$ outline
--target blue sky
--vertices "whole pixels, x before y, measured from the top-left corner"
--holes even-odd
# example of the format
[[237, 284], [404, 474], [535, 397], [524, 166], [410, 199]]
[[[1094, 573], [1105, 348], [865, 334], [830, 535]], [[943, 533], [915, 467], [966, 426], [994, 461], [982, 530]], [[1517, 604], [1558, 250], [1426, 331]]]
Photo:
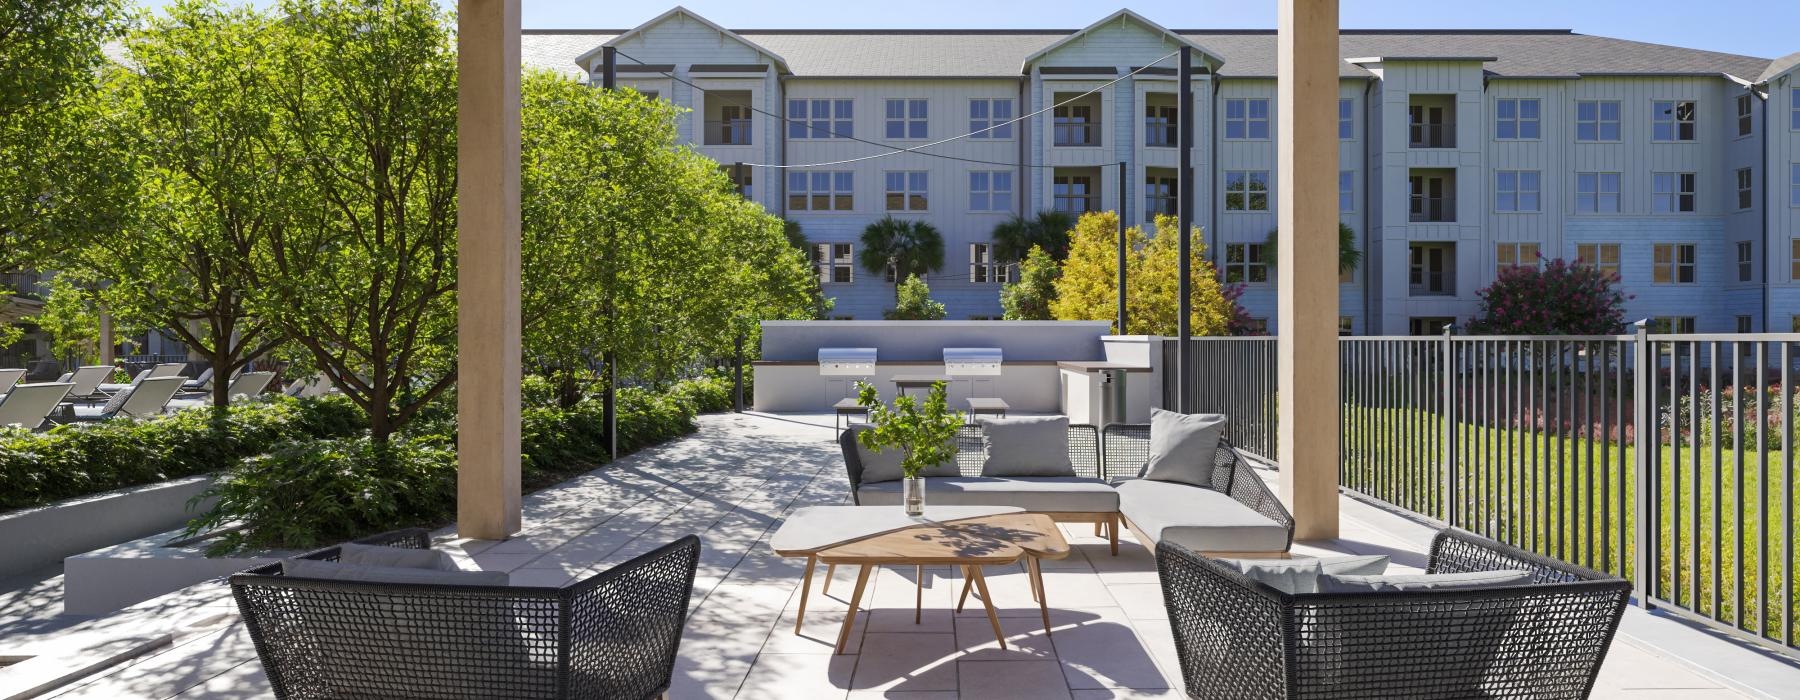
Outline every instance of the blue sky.
[[[1482, 0], [1340, 0], [1344, 28], [1556, 28], [1614, 37], [1772, 58], [1800, 51], [1800, 0]], [[1274, 0], [1144, 0], [1116, 6], [1063, 0], [906, 0], [899, 2], [856, 1], [824, 4], [802, 0], [682, 0], [684, 6], [729, 28], [1080, 28], [1124, 5], [1165, 26], [1176, 28], [1274, 28], [1276, 20]], [[523, 0], [523, 25], [528, 28], [629, 28], [674, 6], [672, 0]], [[146, 6], [160, 6], [164, 0], [142, 0]], [[450, 7], [454, 0], [439, 0]]]

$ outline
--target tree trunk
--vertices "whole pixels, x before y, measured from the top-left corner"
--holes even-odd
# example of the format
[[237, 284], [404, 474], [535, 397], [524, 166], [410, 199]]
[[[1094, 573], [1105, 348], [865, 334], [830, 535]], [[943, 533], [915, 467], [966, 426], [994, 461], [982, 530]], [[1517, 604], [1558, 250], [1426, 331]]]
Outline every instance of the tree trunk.
[[228, 392], [231, 384], [231, 352], [229, 348], [229, 340], [216, 343], [214, 349], [207, 354], [213, 372], [212, 381], [212, 401], [214, 408], [219, 409], [229, 408], [231, 398]]

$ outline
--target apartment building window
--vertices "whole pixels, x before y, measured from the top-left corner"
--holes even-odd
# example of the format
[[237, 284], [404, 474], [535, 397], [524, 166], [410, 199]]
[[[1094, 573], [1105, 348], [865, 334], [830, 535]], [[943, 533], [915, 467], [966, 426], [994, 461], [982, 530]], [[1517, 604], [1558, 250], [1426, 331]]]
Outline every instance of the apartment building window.
[[1157, 215], [1177, 216], [1177, 194], [1179, 183], [1177, 177], [1147, 176], [1145, 184], [1145, 220], [1152, 220]]
[[1789, 102], [1791, 110], [1790, 118], [1791, 130], [1800, 130], [1800, 88], [1790, 88], [1790, 97]]
[[788, 187], [788, 206], [789, 210], [812, 211], [850, 211], [854, 210], [853, 189], [853, 172], [795, 172], [789, 174]]
[[789, 139], [853, 138], [854, 134], [853, 127], [853, 99], [794, 99], [788, 101]]
[[1694, 284], [1696, 280], [1696, 246], [1691, 244], [1655, 244], [1653, 250], [1653, 284]]
[[754, 168], [727, 164], [719, 166], [733, 184], [736, 191], [745, 198], [751, 198], [752, 175]]
[[1495, 210], [1499, 212], [1540, 212], [1540, 186], [1541, 176], [1539, 171], [1514, 171], [1504, 170], [1496, 172]]
[[1791, 262], [1790, 279], [1794, 281], [1800, 281], [1800, 238], [1795, 238], [1791, 240]]
[[970, 245], [970, 282], [978, 284], [1004, 284], [1010, 282], [1008, 265], [995, 260], [991, 243], [975, 243]]
[[1692, 101], [1654, 101], [1653, 106], [1653, 125], [1652, 140], [1665, 142], [1674, 141], [1694, 141], [1696, 137], [1696, 103]]
[[1790, 324], [1791, 332], [1800, 333], [1800, 315], [1795, 315], [1790, 317]]
[[1092, 187], [1092, 177], [1083, 175], [1059, 175], [1053, 177], [1053, 206], [1055, 210], [1077, 216], [1097, 209], [1097, 194]]
[[974, 139], [1011, 139], [1013, 132], [1013, 107], [1014, 103], [1012, 99], [976, 99], [970, 101], [969, 118], [969, 129]]
[[1735, 171], [1737, 190], [1737, 209], [1742, 210], [1752, 209], [1754, 203], [1753, 188], [1753, 173], [1751, 168], [1740, 168]]
[[1415, 243], [1410, 246], [1409, 277], [1409, 293], [1413, 296], [1441, 296], [1454, 294], [1455, 245], [1451, 243]]
[[1796, 207], [1800, 207], [1800, 163], [1792, 163], [1790, 174], [1790, 206]]
[[1235, 98], [1225, 100], [1225, 138], [1233, 140], [1256, 139], [1269, 139], [1269, 100], [1265, 98]]
[[1696, 173], [1673, 173], [1663, 172], [1653, 174], [1653, 212], [1660, 213], [1694, 212], [1696, 208], [1695, 193]]
[[1540, 103], [1538, 99], [1515, 98], [1497, 99], [1496, 106], [1496, 129], [1495, 138], [1502, 140], [1537, 139], [1540, 135]]
[[1089, 105], [1080, 105], [1068, 104], [1055, 107], [1053, 111], [1053, 143], [1057, 146], [1094, 146], [1099, 144], [1098, 126], [1093, 117], [1093, 107]]
[[1230, 211], [1269, 211], [1268, 191], [1269, 171], [1226, 171], [1225, 176], [1225, 210]]
[[[1666, 316], [1652, 318], [1647, 329], [1650, 333], [1661, 334], [1691, 334], [1695, 332], [1695, 317], [1680, 317]], [[1666, 346], [1663, 352], [1668, 352]]]
[[1437, 336], [1443, 334], [1445, 326], [1452, 326], [1456, 323], [1454, 318], [1444, 317], [1409, 317], [1408, 322], [1408, 334], [1412, 336]]
[[727, 104], [719, 106], [719, 121], [714, 125], [710, 125], [705, 143], [721, 145], [750, 145], [752, 141], [752, 112], [745, 106]]
[[1349, 140], [1354, 138], [1354, 101], [1350, 99], [1338, 99], [1338, 133], [1340, 140]]
[[1611, 273], [1616, 278], [1620, 277], [1621, 245], [1616, 243], [1586, 243], [1577, 245], [1577, 259], [1578, 263], [1593, 267], [1602, 272]]
[[1576, 213], [1616, 213], [1620, 211], [1621, 173], [1576, 173]]
[[1355, 212], [1354, 172], [1348, 170], [1340, 171], [1338, 180], [1339, 200], [1339, 209], [1341, 213]]
[[1539, 244], [1535, 243], [1498, 243], [1496, 247], [1496, 273], [1497, 277], [1509, 269], [1519, 267], [1538, 267], [1541, 260]]
[[887, 99], [885, 103], [885, 137], [889, 139], [922, 139], [927, 137], [928, 111], [928, 101], [923, 99]]
[[972, 171], [970, 175], [970, 210], [980, 212], [1005, 212], [1012, 210], [1013, 182], [1013, 173], [1009, 171]]
[[1178, 107], [1169, 105], [1145, 105], [1145, 146], [1150, 147], [1174, 147], [1178, 145]]
[[885, 189], [885, 210], [890, 211], [926, 211], [928, 207], [928, 173], [923, 171], [891, 171], [884, 173]]
[[1752, 105], [1752, 95], [1747, 94], [1736, 97], [1737, 119], [1737, 136], [1746, 136], [1752, 133], [1753, 128]]
[[853, 243], [820, 243], [811, 246], [813, 271], [821, 284], [839, 284], [854, 282], [854, 266]]
[[1269, 279], [1269, 262], [1266, 257], [1266, 246], [1262, 244], [1238, 243], [1226, 244], [1225, 281], [1229, 283], [1249, 283], [1254, 284], [1267, 283]]
[[1741, 241], [1736, 244], [1738, 275], [1739, 281], [1746, 282], [1753, 281], [1753, 247], [1751, 241]]
[[[1753, 328], [1752, 317], [1747, 315], [1739, 315], [1735, 317], [1735, 329], [1737, 333], [1751, 333]], [[1744, 349], [1748, 350], [1751, 348], [1747, 347]]]
[[1621, 141], [1621, 102], [1612, 100], [1583, 100], [1576, 103], [1576, 141]]
[[1349, 336], [1353, 335], [1353, 317], [1349, 316], [1340, 316], [1338, 320], [1338, 336]]

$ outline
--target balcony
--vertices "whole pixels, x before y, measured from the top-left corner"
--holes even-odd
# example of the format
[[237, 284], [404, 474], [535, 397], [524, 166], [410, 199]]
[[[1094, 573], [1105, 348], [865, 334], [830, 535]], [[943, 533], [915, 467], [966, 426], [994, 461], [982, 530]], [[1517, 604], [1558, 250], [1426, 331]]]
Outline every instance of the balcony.
[[708, 92], [705, 97], [705, 116], [701, 144], [711, 146], [745, 146], [753, 144], [753, 113], [751, 109], [753, 94], [748, 90], [721, 90]]
[[1418, 149], [1444, 149], [1456, 147], [1456, 108], [1454, 95], [1415, 95], [1409, 97], [1409, 126], [1408, 147]]
[[1179, 115], [1177, 97], [1168, 93], [1147, 93], [1144, 120], [1144, 146], [1152, 148], [1176, 148], [1178, 143]]
[[1053, 187], [1052, 209], [1078, 217], [1084, 213], [1101, 210], [1100, 189], [1101, 173], [1099, 168], [1058, 168], [1053, 171], [1052, 181]]
[[1457, 221], [1456, 202], [1456, 173], [1454, 169], [1437, 169], [1415, 168], [1409, 172], [1409, 221], [1415, 223], [1445, 223]]
[[1093, 147], [1101, 145], [1102, 137], [1100, 116], [1102, 105], [1099, 95], [1093, 94], [1078, 97], [1082, 93], [1054, 93], [1053, 98], [1059, 106], [1053, 108], [1052, 129], [1052, 144], [1057, 147]]
[[704, 123], [704, 132], [703, 145], [733, 145], [737, 146], [752, 145], [752, 119], [733, 119], [721, 121], [708, 121]]

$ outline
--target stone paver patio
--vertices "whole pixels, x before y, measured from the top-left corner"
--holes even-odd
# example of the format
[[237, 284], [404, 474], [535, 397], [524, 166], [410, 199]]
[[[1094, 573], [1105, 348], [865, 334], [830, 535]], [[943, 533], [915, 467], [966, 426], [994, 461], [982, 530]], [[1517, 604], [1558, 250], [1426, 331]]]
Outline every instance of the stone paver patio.
[[[724, 415], [702, 416], [699, 434], [648, 450], [525, 500], [526, 531], [518, 538], [498, 543], [444, 540], [469, 566], [509, 570], [516, 584], [557, 585], [596, 572], [686, 533], [700, 533], [705, 544], [690, 618], [670, 695], [674, 698], [1116, 698], [1181, 697], [1178, 666], [1151, 554], [1127, 537], [1115, 558], [1086, 525], [1064, 527], [1077, 552], [1066, 560], [1044, 563], [1054, 635], [1045, 635], [1023, 571], [1013, 566], [987, 574], [1009, 643], [1001, 652], [978, 605], [952, 613], [959, 582], [948, 568], [928, 572], [923, 619], [914, 624], [912, 567], [883, 569], [875, 577], [846, 656], [831, 653], [856, 572], [840, 569], [827, 595], [821, 568], [801, 635], [792, 630], [801, 562], [773, 556], [765, 542], [785, 513], [803, 505], [847, 503], [847, 487], [827, 416]], [[174, 644], [50, 695], [71, 698], [251, 698], [271, 694], [225, 585], [210, 583], [191, 587], [104, 618], [83, 621], [33, 642], [47, 653], [118, 634], [171, 633]], [[1614, 645], [1599, 680], [1596, 697], [1740, 697], [1721, 683], [1622, 639]], [[1342, 539], [1323, 546], [1298, 546], [1296, 553], [1390, 553], [1397, 568], [1423, 566], [1428, 528], [1345, 498]]]

